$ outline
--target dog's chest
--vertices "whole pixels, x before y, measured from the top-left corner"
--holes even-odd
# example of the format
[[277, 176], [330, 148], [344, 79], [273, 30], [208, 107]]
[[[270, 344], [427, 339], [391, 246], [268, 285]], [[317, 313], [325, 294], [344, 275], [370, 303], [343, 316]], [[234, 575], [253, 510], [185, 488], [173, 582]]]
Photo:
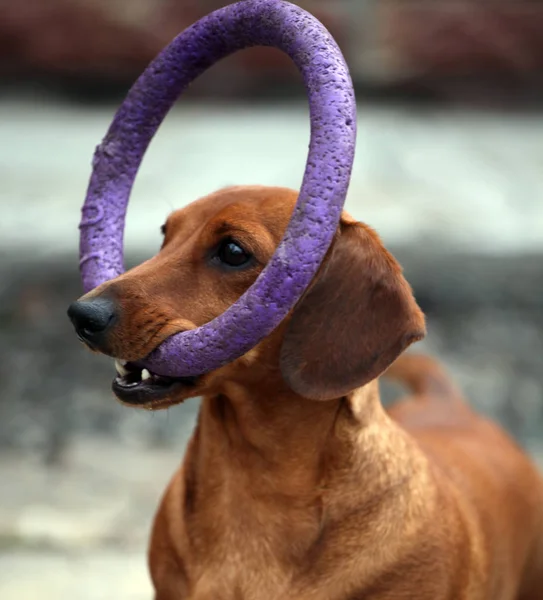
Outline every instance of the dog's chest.
[[194, 586], [190, 596], [190, 600], [276, 600], [285, 600], [291, 597], [288, 594], [289, 585], [288, 576], [275, 566], [258, 563], [254, 561], [248, 564], [243, 564], [241, 558], [232, 557], [232, 559], [216, 565], [214, 569], [206, 569], [198, 579]]
[[231, 511], [228, 518], [214, 528], [216, 535], [212, 544], [205, 543], [206, 552], [198, 554], [197, 560], [190, 562], [192, 567], [189, 572], [191, 600], [302, 600], [299, 593], [293, 594], [293, 589], [299, 579], [299, 570], [304, 565], [307, 552], [318, 533], [317, 519], [311, 510], [306, 510], [305, 515], [297, 514], [297, 518], [289, 518], [285, 524], [285, 514], [277, 515], [268, 512], [263, 519], [256, 519], [254, 511], [247, 508], [234, 515]]

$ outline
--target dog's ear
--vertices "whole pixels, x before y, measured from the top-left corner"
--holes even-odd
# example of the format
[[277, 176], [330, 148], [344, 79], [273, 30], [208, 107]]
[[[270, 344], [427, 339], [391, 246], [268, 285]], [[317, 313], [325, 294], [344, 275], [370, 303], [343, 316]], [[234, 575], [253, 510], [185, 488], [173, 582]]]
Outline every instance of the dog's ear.
[[412, 343], [425, 337], [425, 320], [399, 265], [383, 246], [377, 234], [368, 227], [360, 223], [342, 220], [335, 241], [312, 285], [296, 306], [287, 325], [280, 357], [280, 365], [284, 379], [295, 392], [307, 398], [322, 400], [340, 397], [376, 378]]

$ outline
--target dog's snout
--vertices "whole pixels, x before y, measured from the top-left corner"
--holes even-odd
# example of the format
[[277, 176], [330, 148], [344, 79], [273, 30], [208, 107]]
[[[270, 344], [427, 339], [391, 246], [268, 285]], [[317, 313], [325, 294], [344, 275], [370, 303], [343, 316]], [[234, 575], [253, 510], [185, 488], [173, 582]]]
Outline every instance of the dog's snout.
[[103, 298], [94, 298], [96, 299], [77, 301], [71, 304], [68, 310], [68, 315], [74, 326], [79, 337], [90, 345], [99, 344], [110, 327], [115, 322], [116, 310], [114, 302], [109, 299]]

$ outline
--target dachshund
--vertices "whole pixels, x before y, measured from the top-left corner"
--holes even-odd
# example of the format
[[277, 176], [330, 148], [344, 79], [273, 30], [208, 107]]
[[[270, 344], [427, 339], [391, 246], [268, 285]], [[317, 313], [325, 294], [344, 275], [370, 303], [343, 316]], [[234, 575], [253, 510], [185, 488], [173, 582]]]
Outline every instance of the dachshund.
[[[372, 229], [343, 213], [330, 249], [309, 288], [277, 328], [244, 356], [211, 372], [192, 378], [163, 377], [137, 364], [170, 335], [201, 326], [221, 314], [250, 287], [273, 254], [284, 233], [297, 198], [297, 192], [282, 188], [242, 186], [225, 188], [172, 213], [162, 228], [164, 239], [158, 255], [93, 290], [71, 306], [69, 314], [81, 339], [92, 349], [115, 358], [114, 394], [124, 405], [152, 410], [170, 407], [192, 397], [202, 397], [198, 420], [182, 463], [163, 496], [153, 526], [148, 560], [157, 600], [541, 600], [543, 596], [543, 481], [532, 462], [504, 431], [471, 409], [441, 367], [431, 358], [403, 352], [426, 334], [425, 318], [400, 267]], [[405, 384], [412, 395], [385, 410], [380, 400], [378, 378], [384, 374]]]

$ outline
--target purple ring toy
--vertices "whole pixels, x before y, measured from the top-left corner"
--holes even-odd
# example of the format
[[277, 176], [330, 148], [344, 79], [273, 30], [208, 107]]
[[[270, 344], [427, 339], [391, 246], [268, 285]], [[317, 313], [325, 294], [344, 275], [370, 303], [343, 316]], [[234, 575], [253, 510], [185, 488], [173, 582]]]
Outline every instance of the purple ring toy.
[[82, 213], [80, 245], [80, 266], [85, 292], [123, 273], [123, 234], [127, 204], [138, 168], [151, 139], [174, 102], [192, 81], [220, 59], [240, 49], [260, 45], [277, 47], [287, 53], [301, 72], [309, 97], [311, 125], [311, 137], [306, 168], [299, 196], [285, 235], [272, 258], [253, 285], [223, 314], [199, 328], [173, 335], [141, 362], [156, 374], [175, 377], [197, 376], [231, 362], [251, 349], [278, 325], [304, 293], [318, 269], [332, 241], [346, 196], [353, 162], [356, 136], [356, 107], [350, 74], [341, 52], [330, 34], [318, 20], [297, 6], [281, 0], [243, 0], [208, 15], [183, 32], [157, 56], [136, 82], [118, 111], [104, 139], [95, 152], [91, 179]]

